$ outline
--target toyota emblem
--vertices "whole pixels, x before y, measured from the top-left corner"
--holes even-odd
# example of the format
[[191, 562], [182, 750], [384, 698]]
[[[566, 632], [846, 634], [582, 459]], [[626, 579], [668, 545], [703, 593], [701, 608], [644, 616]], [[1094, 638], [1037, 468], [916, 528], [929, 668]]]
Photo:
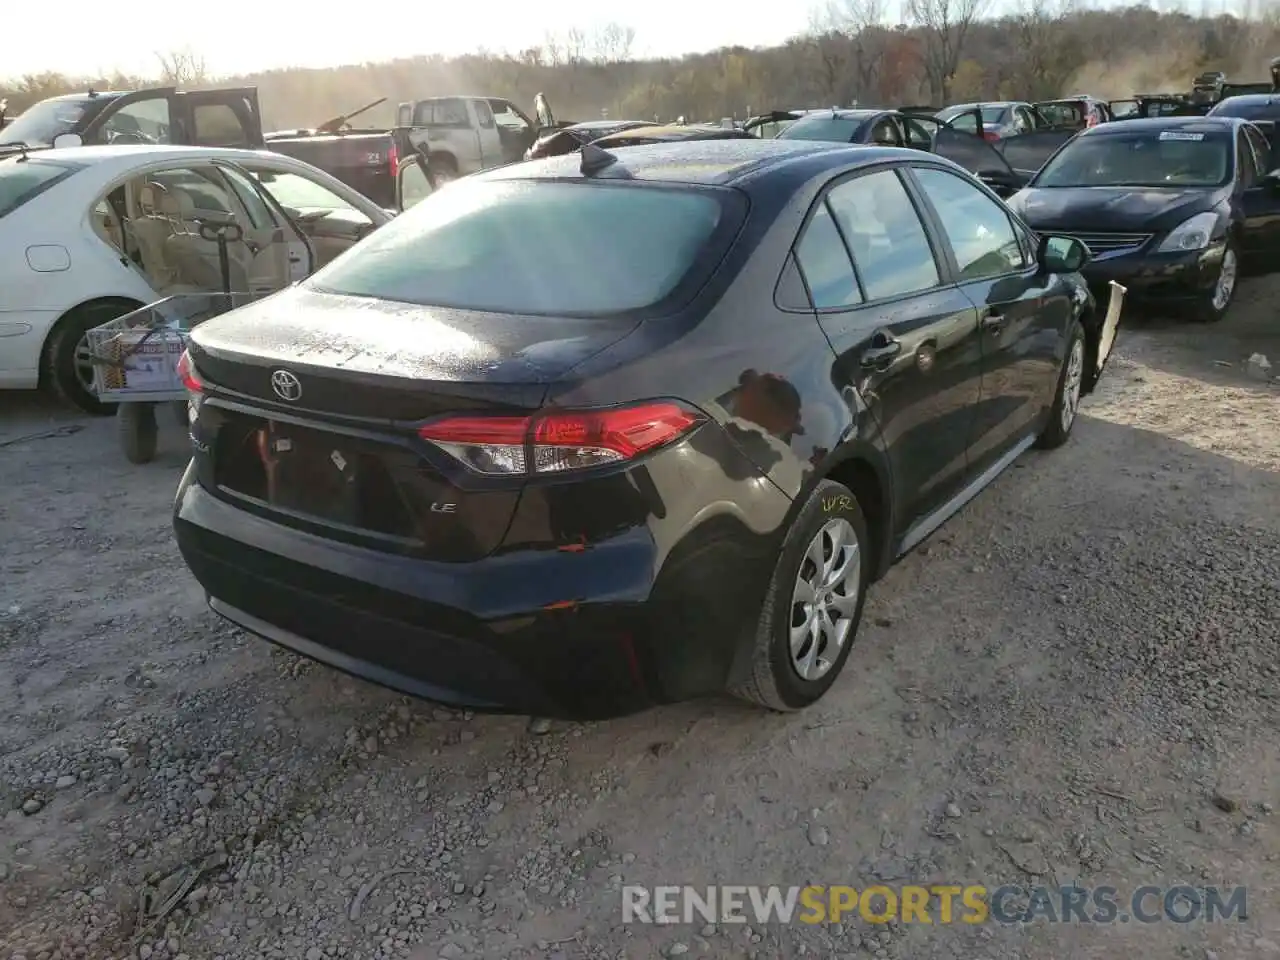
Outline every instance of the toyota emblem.
[[281, 399], [288, 401], [297, 401], [302, 396], [302, 386], [297, 376], [286, 370], [280, 369], [274, 371], [271, 375], [271, 384], [274, 391]]

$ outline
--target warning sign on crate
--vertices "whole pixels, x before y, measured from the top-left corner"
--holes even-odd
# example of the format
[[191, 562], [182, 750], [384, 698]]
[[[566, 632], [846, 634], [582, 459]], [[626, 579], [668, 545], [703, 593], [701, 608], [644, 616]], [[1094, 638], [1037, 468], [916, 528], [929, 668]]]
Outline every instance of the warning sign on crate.
[[152, 332], [149, 336], [143, 332], [122, 334], [118, 341], [125, 389], [133, 390], [161, 390], [172, 389], [178, 381], [176, 366], [186, 343], [181, 336], [166, 331], [162, 332]]

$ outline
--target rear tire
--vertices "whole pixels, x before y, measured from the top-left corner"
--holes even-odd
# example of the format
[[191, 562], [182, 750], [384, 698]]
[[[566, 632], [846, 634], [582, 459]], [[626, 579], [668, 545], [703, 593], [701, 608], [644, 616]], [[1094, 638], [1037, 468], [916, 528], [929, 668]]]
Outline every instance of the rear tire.
[[847, 486], [826, 479], [819, 484], [800, 511], [787, 534], [768, 587], [759, 621], [755, 628], [749, 678], [730, 691], [736, 696], [780, 713], [809, 707], [827, 692], [841, 672], [856, 638], [871, 572], [870, 540], [861, 507]]
[[119, 404], [116, 416], [116, 425], [121, 447], [128, 461], [134, 464], [144, 464], [153, 461], [157, 451], [158, 431], [154, 405], [150, 403], [138, 402]]
[[428, 167], [434, 181], [434, 187], [438, 189], [459, 178], [459, 172], [456, 160], [447, 154], [429, 156]]
[[1054, 400], [1050, 410], [1048, 423], [1036, 440], [1036, 446], [1042, 449], [1055, 449], [1065, 444], [1074, 425], [1083, 393], [1085, 360], [1089, 352], [1086, 347], [1084, 330], [1078, 320], [1073, 320], [1066, 353], [1055, 389]]
[[43, 358], [42, 381], [58, 396], [86, 413], [97, 415], [110, 415], [115, 412], [117, 404], [100, 402], [91, 390], [93, 366], [86, 361], [88, 352], [85, 334], [90, 329], [138, 308], [136, 304], [125, 301], [101, 301], [76, 308], [61, 319], [50, 333], [46, 343]]

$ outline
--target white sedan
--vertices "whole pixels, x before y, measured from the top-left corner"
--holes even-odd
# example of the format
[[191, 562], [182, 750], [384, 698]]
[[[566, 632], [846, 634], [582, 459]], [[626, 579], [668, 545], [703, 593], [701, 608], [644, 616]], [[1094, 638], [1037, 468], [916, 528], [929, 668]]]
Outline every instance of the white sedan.
[[[233, 291], [262, 295], [284, 288], [332, 260], [393, 215], [333, 177], [301, 161], [269, 152], [201, 147], [113, 145], [36, 151], [0, 160], [0, 389], [52, 388], [87, 412], [110, 412], [90, 392], [93, 374], [84, 343], [85, 331], [133, 309], [171, 295], [221, 290], [227, 281]], [[205, 238], [222, 224], [233, 224], [225, 272], [216, 242]]]

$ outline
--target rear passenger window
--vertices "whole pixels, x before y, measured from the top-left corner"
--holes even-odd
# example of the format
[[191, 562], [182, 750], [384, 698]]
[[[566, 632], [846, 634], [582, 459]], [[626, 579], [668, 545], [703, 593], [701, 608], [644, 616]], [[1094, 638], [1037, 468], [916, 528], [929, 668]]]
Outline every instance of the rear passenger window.
[[848, 306], [860, 303], [862, 299], [856, 276], [845, 245], [825, 201], [817, 209], [806, 227], [796, 248], [796, 257], [809, 289], [814, 306], [818, 309]]
[[898, 175], [891, 169], [851, 179], [834, 188], [827, 197], [835, 219], [849, 246], [867, 299], [876, 300], [930, 289], [940, 284], [940, 276], [924, 227]]

